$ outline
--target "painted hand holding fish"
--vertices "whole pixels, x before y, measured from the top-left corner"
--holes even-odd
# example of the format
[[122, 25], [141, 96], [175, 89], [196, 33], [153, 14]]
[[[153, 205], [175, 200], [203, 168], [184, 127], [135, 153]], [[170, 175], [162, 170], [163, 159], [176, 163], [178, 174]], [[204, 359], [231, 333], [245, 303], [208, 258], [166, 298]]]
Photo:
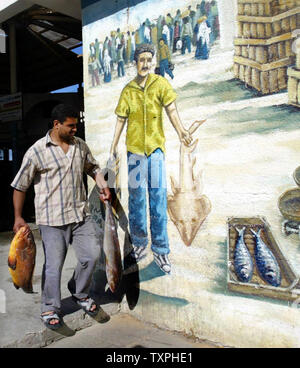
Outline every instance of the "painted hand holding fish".
[[193, 139], [189, 131], [187, 130], [183, 130], [180, 134], [180, 139], [181, 143], [185, 144], [187, 146], [191, 144], [193, 140]]

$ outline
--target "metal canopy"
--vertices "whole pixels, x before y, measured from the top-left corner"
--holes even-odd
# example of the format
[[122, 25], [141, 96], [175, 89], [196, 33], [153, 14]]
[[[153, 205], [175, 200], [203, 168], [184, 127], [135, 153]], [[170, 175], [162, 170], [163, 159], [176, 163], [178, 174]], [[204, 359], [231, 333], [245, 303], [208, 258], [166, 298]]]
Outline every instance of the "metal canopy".
[[[43, 7], [37, 6], [33, 6], [2, 24], [2, 27], [8, 35], [9, 29], [9, 23], [14, 22], [16, 29], [17, 61], [17, 75], [18, 91], [25, 93], [38, 93], [47, 92], [83, 82], [82, 60], [71, 50], [81, 45], [82, 41], [82, 24], [79, 20]], [[9, 46], [6, 54], [0, 54], [0, 95], [6, 94], [10, 94], [9, 61]]]

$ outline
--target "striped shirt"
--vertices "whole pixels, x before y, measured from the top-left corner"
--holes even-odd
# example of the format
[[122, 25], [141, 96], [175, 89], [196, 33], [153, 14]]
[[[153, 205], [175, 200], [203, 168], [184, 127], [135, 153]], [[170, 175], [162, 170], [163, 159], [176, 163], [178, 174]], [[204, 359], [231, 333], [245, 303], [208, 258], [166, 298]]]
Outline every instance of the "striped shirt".
[[34, 182], [36, 223], [38, 224], [52, 226], [59, 226], [82, 221], [85, 216], [90, 214], [89, 211], [83, 179], [83, 172], [93, 177], [93, 170], [99, 169], [99, 165], [92, 155], [86, 143], [81, 139], [77, 137], [73, 137], [73, 147], [70, 145], [69, 149], [72, 149], [72, 155], [70, 160], [61, 147], [53, 142], [48, 131], [46, 136], [39, 140], [25, 153], [21, 167], [15, 178], [11, 184], [12, 187], [23, 192], [27, 191], [32, 182]]

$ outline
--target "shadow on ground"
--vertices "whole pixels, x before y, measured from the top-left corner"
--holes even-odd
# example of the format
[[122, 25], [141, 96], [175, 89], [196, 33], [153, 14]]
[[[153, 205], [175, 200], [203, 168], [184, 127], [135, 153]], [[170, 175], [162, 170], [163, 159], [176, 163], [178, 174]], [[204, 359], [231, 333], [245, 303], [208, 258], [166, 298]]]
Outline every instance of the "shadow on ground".
[[190, 82], [175, 91], [178, 93], [178, 98], [179, 104], [184, 102], [184, 107], [187, 104], [192, 107], [202, 105], [214, 104], [228, 101], [233, 102], [254, 98], [259, 96], [258, 92], [252, 89], [246, 88], [244, 83], [234, 79], [224, 81], [203, 83]]
[[277, 131], [283, 130], [286, 132], [295, 130], [299, 128], [299, 109], [290, 105], [283, 104], [280, 105], [261, 107], [250, 106], [238, 111], [221, 111], [215, 114], [213, 118], [224, 124], [224, 135], [228, 137], [238, 137], [244, 135], [248, 135], [252, 133], [261, 134], [268, 134]]

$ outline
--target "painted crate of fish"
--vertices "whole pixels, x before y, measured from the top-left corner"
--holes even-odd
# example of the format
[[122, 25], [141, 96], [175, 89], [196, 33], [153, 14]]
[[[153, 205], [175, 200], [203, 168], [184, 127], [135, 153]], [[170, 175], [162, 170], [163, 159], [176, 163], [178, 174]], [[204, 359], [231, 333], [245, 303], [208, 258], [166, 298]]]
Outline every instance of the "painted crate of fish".
[[297, 29], [297, 25], [299, 24], [299, 7], [295, 7], [295, 8], [275, 16], [265, 17], [256, 16], [240, 15], [237, 16], [237, 35], [239, 38], [256, 39], [269, 39], [275, 37], [280, 37], [281, 35], [285, 35], [294, 30]]
[[235, 40], [234, 71], [235, 78], [239, 79], [249, 86], [264, 94], [275, 93], [287, 88], [288, 77], [287, 72], [287, 68], [294, 64], [295, 58], [292, 48], [295, 36], [295, 31], [300, 28], [300, 1], [262, 0], [238, 0], [237, 32], [237, 36]]
[[238, 0], [238, 15], [259, 16], [270, 16], [280, 14], [295, 7], [300, 5], [299, 0]]
[[273, 298], [282, 300], [295, 301], [300, 295], [300, 285], [299, 278], [295, 273], [284, 256], [272, 234], [270, 227], [265, 218], [261, 217], [242, 218], [230, 217], [227, 222], [228, 229], [227, 240], [228, 249], [227, 254], [228, 267], [227, 280], [228, 289], [239, 293]]
[[[297, 10], [297, 14], [286, 15], [288, 14], [284, 13], [279, 16], [275, 17], [270, 17], [270, 19], [256, 17], [238, 16], [237, 32], [238, 38], [252, 39], [255, 40], [265, 39], [269, 39], [282, 36], [287, 35], [294, 30], [297, 29], [297, 25], [299, 24], [299, 8], [294, 10], [294, 14]], [[266, 19], [262, 23], [261, 19]]]
[[246, 87], [250, 86], [263, 94], [275, 93], [287, 89], [288, 83], [287, 66], [282, 66], [274, 69], [262, 68], [262, 70], [254, 66], [240, 64], [236, 62], [234, 65], [234, 73], [235, 77], [245, 83]]

